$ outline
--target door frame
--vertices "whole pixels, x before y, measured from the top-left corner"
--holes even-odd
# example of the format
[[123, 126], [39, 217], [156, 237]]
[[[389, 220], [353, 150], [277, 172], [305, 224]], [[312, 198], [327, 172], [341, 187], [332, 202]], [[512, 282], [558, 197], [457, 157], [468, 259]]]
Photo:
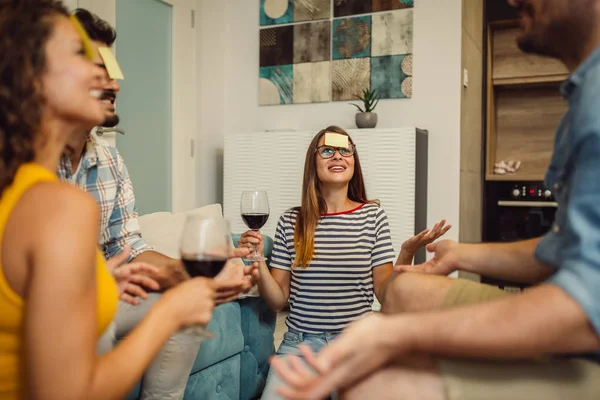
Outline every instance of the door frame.
[[[195, 179], [194, 144], [197, 130], [196, 111], [197, 100], [196, 83], [197, 76], [196, 55], [196, 34], [193, 20], [195, 15], [196, 7], [196, 0], [156, 0], [172, 6], [172, 75], [171, 80], [172, 96], [171, 163], [171, 211], [175, 213], [185, 211], [193, 208], [195, 204]], [[130, 1], [128, 0], [76, 0], [78, 7], [86, 8], [108, 22], [112, 27], [116, 27], [116, 1]], [[102, 137], [112, 145], [116, 144], [114, 133], [107, 133]], [[139, 140], [144, 140], [140, 135]], [[69, 1], [74, 4], [74, 0]]]
[[196, 43], [195, 20], [196, 0], [159, 0], [172, 6], [173, 27], [172, 40], [173, 57], [172, 62], [172, 152], [171, 156], [172, 164], [172, 213], [180, 212], [192, 209], [195, 204], [195, 177], [194, 146], [197, 129], [196, 124], [196, 108], [197, 102], [196, 81], [197, 77], [196, 56]]

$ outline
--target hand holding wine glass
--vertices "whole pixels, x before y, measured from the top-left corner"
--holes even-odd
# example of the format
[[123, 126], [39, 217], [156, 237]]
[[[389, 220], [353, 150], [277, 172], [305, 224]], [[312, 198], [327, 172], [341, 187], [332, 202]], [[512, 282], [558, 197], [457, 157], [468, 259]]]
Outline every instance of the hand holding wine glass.
[[[264, 191], [244, 191], [242, 193], [240, 207], [241, 217], [250, 230], [258, 232], [264, 226], [268, 219], [270, 213], [267, 193]], [[266, 261], [266, 258], [258, 253], [255, 246], [253, 254], [244, 258], [245, 261], [250, 261], [254, 262], [259, 261]]]
[[[181, 241], [181, 258], [184, 266], [187, 272], [192, 278], [197, 277], [213, 278], [219, 274], [225, 265], [230, 254], [231, 250], [231, 241], [229, 224], [225, 219], [209, 218], [197, 215], [192, 215], [187, 218], [184, 228]], [[214, 337], [213, 333], [208, 331], [202, 327], [196, 327], [190, 329], [197, 329], [202, 337]]]

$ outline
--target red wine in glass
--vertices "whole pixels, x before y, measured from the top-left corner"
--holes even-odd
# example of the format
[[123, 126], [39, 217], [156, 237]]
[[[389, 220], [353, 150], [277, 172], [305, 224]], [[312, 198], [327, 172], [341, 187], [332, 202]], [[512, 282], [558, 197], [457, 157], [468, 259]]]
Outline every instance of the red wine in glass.
[[[186, 220], [182, 234], [180, 252], [182, 262], [186, 270], [191, 277], [201, 277], [213, 278], [219, 274], [225, 266], [231, 250], [231, 237], [229, 223], [225, 220], [221, 218], [211, 218], [198, 215], [191, 215]], [[187, 329], [191, 329], [197, 334], [205, 338], [213, 338], [215, 335], [202, 326], [195, 326]]]
[[246, 214], [241, 214], [242, 218], [249, 229], [258, 231], [264, 226], [267, 221], [269, 217], [269, 213], [244, 213]]
[[227, 261], [226, 257], [209, 256], [200, 254], [182, 254], [182, 261], [186, 270], [191, 277], [203, 276], [204, 277], [213, 278], [219, 274], [225, 265]]
[[[264, 191], [244, 191], [241, 196], [240, 207], [240, 214], [245, 224], [253, 231], [258, 231], [264, 226], [268, 219], [270, 211], [267, 193]], [[253, 254], [248, 256], [244, 257], [244, 261], [266, 261], [266, 258], [258, 253], [255, 247]]]

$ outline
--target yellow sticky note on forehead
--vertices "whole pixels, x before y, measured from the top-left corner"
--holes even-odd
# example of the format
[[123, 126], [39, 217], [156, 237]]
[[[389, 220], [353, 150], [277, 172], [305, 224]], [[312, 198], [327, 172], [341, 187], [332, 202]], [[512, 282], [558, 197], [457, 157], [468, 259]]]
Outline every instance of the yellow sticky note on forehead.
[[124, 79], [123, 74], [119, 66], [117, 61], [109, 47], [99, 47], [98, 49], [101, 56], [104, 62], [108, 74], [111, 79]]
[[336, 147], [341, 148], [347, 148], [348, 146], [348, 136], [336, 133], [327, 132], [326, 134], [325, 132], [325, 140], [324, 144], [328, 146]]
[[91, 61], [93, 60], [94, 56], [94, 50], [89, 37], [87, 33], [75, 15], [70, 15], [70, 19], [74, 26], [82, 41], [82, 42], [86, 57]]

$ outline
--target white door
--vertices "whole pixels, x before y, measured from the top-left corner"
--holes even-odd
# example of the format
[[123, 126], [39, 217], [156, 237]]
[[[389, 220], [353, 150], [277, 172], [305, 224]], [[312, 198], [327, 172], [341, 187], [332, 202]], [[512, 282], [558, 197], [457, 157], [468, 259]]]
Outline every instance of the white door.
[[[113, 134], [108, 134], [103, 138], [120, 149], [131, 174], [136, 196], [136, 203], [141, 214], [157, 211], [179, 212], [193, 208], [195, 203], [193, 143], [196, 133], [196, 37], [193, 21], [195, 6], [195, 0], [69, 0], [65, 3], [69, 8], [80, 7], [95, 13], [117, 29], [116, 55], [125, 75], [117, 106], [126, 135], [115, 139]], [[158, 82], [168, 100], [145, 97], [144, 87], [139, 84], [139, 75], [149, 71], [148, 64], [142, 64], [140, 54], [151, 54], [150, 64], [162, 61], [162, 68], [154, 69], [150, 77]], [[170, 25], [170, 32], [162, 32], [169, 39], [159, 50], [151, 40], [142, 41], [143, 35], [135, 35], [136, 31], [143, 31], [149, 35], [156, 34], [149, 21], [161, 21], [160, 18], [167, 18], [157, 30], [163, 31]], [[156, 107], [163, 119], [159, 123], [148, 126], [148, 121], [152, 119], [151, 107]], [[149, 173], [157, 162], [163, 166], [157, 174]], [[170, 60], [156, 59], [161, 53], [170, 55]], [[146, 141], [150, 138], [155, 141], [151, 147]]]

